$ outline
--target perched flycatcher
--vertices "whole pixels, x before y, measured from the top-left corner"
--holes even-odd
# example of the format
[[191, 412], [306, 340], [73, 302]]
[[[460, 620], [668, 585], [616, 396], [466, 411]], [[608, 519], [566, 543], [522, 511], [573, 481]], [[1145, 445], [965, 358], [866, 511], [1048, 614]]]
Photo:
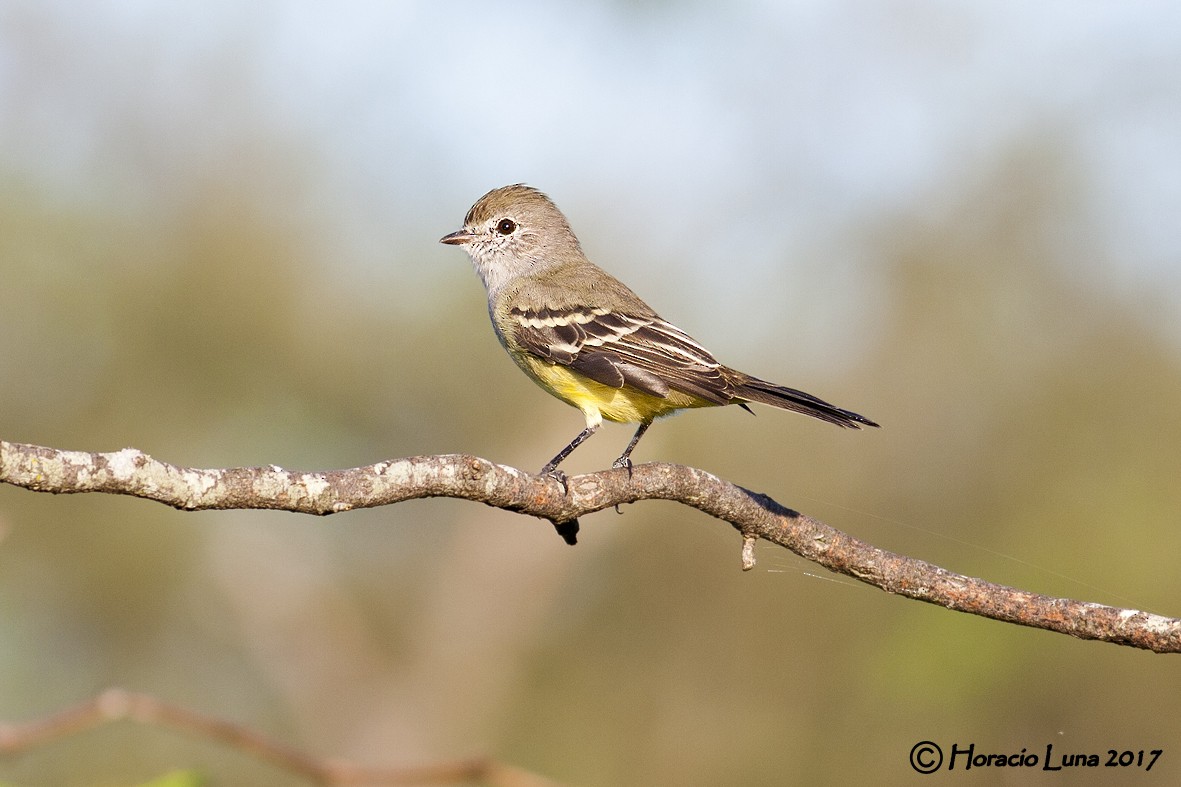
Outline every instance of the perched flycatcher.
[[603, 419], [640, 425], [614, 467], [631, 467], [631, 452], [655, 419], [680, 409], [735, 404], [748, 410], [748, 401], [802, 413], [843, 427], [878, 426], [874, 421], [803, 392], [770, 383], [720, 364], [713, 355], [680, 329], [666, 321], [622, 283], [588, 260], [563, 214], [544, 193], [520, 183], [496, 189], [481, 197], [467, 213], [462, 229], [442, 237], [441, 243], [463, 246], [486, 287], [491, 320], [498, 339], [519, 367], [547, 392], [583, 411], [587, 426], [540, 471], [557, 476], [556, 466], [600, 427]]

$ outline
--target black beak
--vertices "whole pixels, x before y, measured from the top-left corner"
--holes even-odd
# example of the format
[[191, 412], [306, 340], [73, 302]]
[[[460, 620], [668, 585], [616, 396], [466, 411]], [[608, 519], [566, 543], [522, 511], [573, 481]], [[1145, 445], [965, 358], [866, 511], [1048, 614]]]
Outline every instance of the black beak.
[[441, 237], [439, 242], [448, 245], [464, 245], [471, 241], [475, 236], [466, 230], [462, 229]]

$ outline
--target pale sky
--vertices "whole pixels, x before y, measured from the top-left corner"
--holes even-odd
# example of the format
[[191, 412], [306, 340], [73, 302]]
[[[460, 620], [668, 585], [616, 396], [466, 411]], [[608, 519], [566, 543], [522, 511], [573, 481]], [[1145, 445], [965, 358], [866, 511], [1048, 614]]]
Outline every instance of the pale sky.
[[[335, 255], [334, 265], [385, 265], [422, 254], [490, 187], [526, 180], [548, 192], [570, 216], [592, 255], [618, 274], [633, 260], [680, 266], [725, 297], [726, 278], [718, 270], [756, 272], [802, 253], [832, 256], [837, 267], [871, 264], [859, 259], [849, 229], [899, 211], [935, 210], [959, 179], [992, 165], [1005, 144], [1039, 132], [1053, 133], [1076, 168], [1086, 210], [1063, 233], [1086, 232], [1104, 285], [1181, 291], [1181, 6], [1171, 2], [12, 2], [0, 10], [0, 169], [42, 184], [49, 194], [122, 206], [132, 212], [167, 202], [169, 191], [205, 170], [226, 165], [238, 147], [295, 151], [316, 186], [294, 198], [326, 229], [325, 249], [349, 249]], [[663, 277], [639, 261], [631, 281]]]

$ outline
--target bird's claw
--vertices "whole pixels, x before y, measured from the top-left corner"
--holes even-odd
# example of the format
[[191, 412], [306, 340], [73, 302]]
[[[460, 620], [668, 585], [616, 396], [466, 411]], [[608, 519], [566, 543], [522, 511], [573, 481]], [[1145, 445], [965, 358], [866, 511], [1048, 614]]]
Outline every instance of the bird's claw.
[[[577, 542], [577, 537], [580, 527], [578, 519], [573, 519], [566, 521], [551, 520], [557, 532], [567, 544], [574, 546]], [[548, 465], [539, 472], [540, 477], [552, 479], [559, 484], [564, 495], [569, 494], [568, 477], [564, 472]]]
[[539, 475], [555, 480], [562, 488], [563, 494], [567, 494], [569, 490], [568, 485], [568, 476], [562, 471], [555, 468], [543, 468]]

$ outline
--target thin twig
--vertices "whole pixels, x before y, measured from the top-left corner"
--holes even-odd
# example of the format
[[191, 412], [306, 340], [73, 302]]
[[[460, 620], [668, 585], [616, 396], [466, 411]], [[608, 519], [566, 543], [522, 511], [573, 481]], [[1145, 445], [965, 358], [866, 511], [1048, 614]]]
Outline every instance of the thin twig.
[[279, 768], [325, 785], [426, 785], [480, 783], [501, 787], [550, 787], [556, 783], [534, 774], [484, 757], [416, 767], [372, 767], [336, 760], [316, 758], [247, 727], [164, 702], [151, 695], [111, 688], [84, 702], [34, 721], [18, 724], [0, 722], [0, 753], [9, 754], [27, 751], [56, 740], [116, 721], [127, 720], [152, 726], [168, 728], [221, 744], [253, 756]]

